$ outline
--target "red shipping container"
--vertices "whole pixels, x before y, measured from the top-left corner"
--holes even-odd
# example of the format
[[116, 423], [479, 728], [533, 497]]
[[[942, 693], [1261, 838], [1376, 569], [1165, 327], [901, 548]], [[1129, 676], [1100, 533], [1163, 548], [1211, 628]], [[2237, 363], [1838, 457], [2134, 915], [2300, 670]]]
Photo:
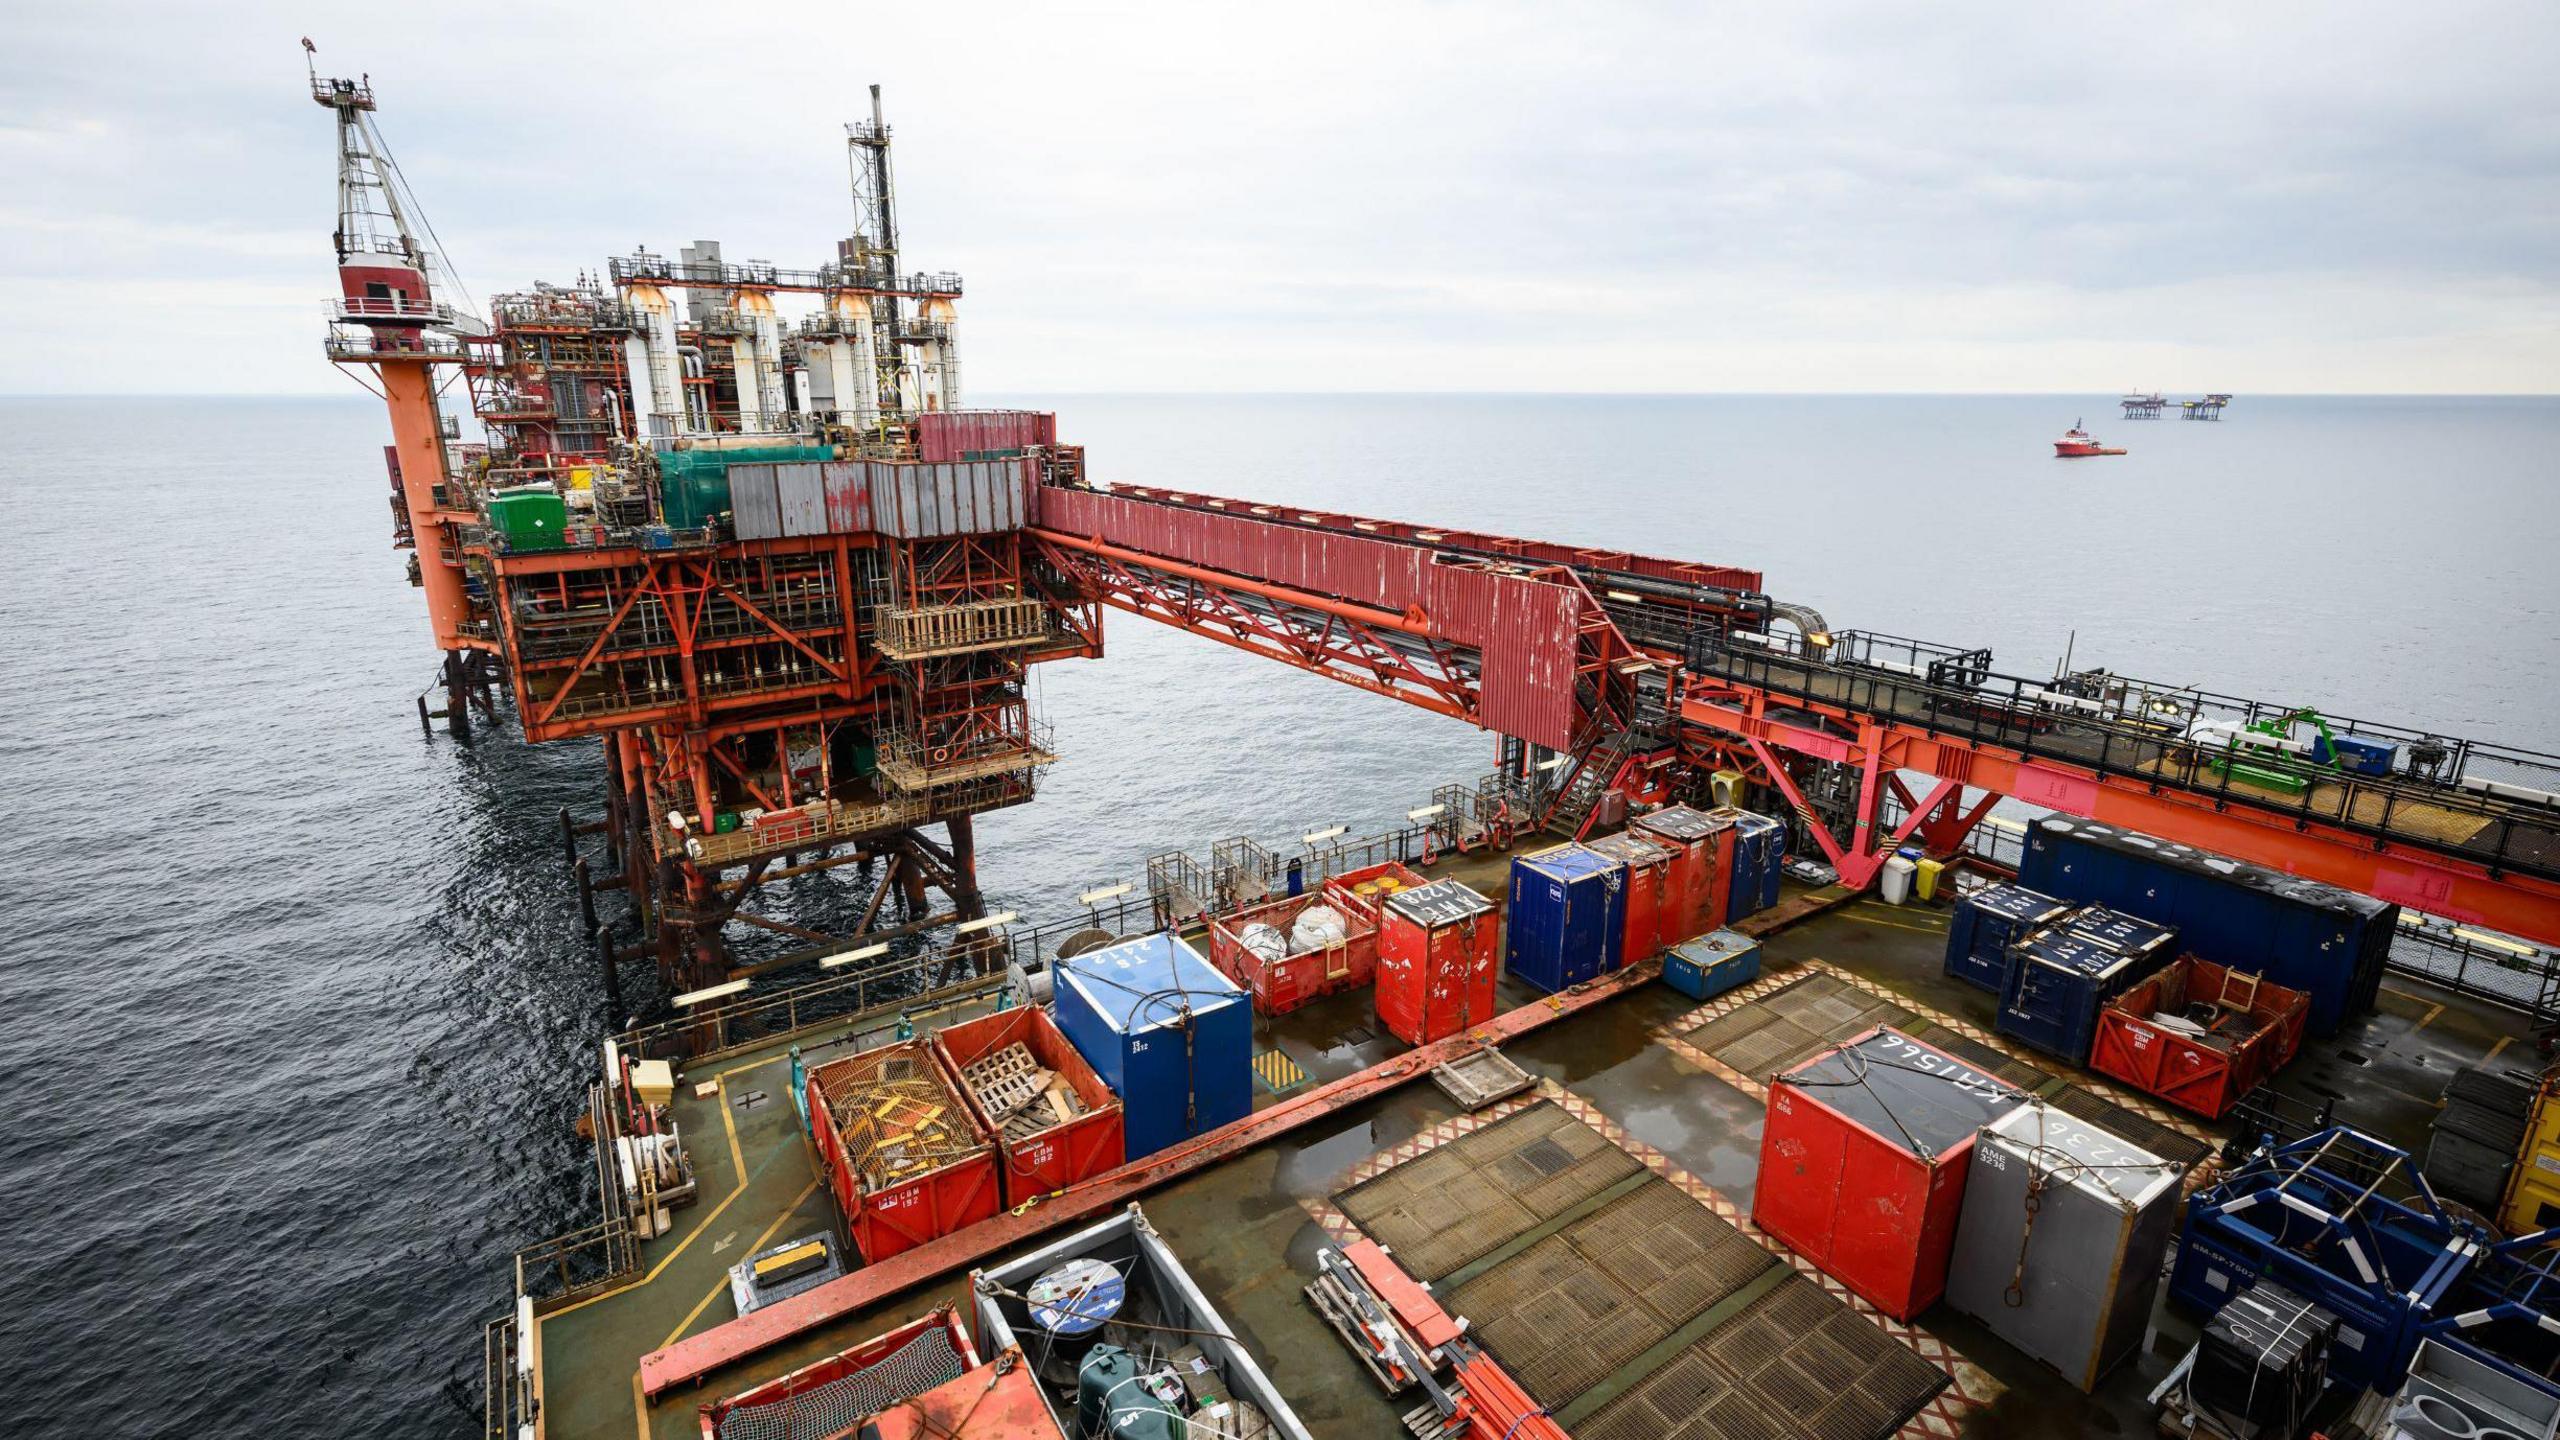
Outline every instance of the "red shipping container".
[[[1266, 902], [1212, 918], [1209, 929], [1211, 965], [1250, 993], [1256, 1012], [1268, 1015], [1282, 1014], [1329, 994], [1370, 984], [1375, 974], [1378, 938], [1373, 924], [1320, 891]], [[1292, 934], [1301, 913], [1320, 904], [1341, 916], [1346, 927], [1342, 940], [1299, 950]], [[1245, 931], [1254, 926], [1268, 927], [1288, 953], [1270, 954], [1274, 941], [1259, 949], [1244, 943]]]
[[1442, 1039], [1493, 1018], [1497, 1008], [1495, 989], [1500, 958], [1499, 929], [1492, 904], [1472, 889], [1456, 881], [1442, 881], [1399, 891], [1383, 899], [1377, 942], [1376, 1010], [1383, 1024], [1403, 1041], [1418, 1046]]
[[1677, 911], [1680, 901], [1672, 877], [1676, 852], [1669, 846], [1635, 833], [1621, 833], [1584, 842], [1584, 847], [1623, 863], [1627, 877], [1625, 930], [1619, 968], [1657, 956], [1666, 945], [1687, 936], [1674, 936], [1684, 921]]
[[[1124, 1160], [1124, 1122], [1121, 1102], [1063, 1034], [1045, 1008], [1011, 1009], [944, 1028], [931, 1043], [950, 1074], [957, 1078], [975, 1123], [995, 1139], [1002, 1164], [1003, 1199], [1006, 1206], [1018, 1206], [1119, 1166]], [[1011, 1135], [968, 1081], [969, 1067], [1017, 1042], [1025, 1047], [1035, 1065], [1058, 1074], [1071, 1088], [1085, 1110], [1073, 1118]]]
[[1335, 907], [1357, 915], [1374, 929], [1379, 926], [1379, 904], [1395, 891], [1425, 886], [1430, 881], [1400, 862], [1389, 861], [1350, 871], [1324, 880], [1320, 888]]
[[1943, 1292], [1976, 1133], [1985, 1124], [2023, 1103], [2021, 1093], [1898, 1031], [1879, 1028], [1804, 1062], [1771, 1082], [1753, 1208], [1754, 1222], [1887, 1314], [1908, 1321], [1935, 1302]]
[[[1003, 1208], [996, 1148], [960, 1096], [962, 1088], [926, 1041], [909, 1039], [819, 1066], [808, 1073], [805, 1096], [820, 1166], [864, 1261], [872, 1264], [996, 1214]], [[881, 1087], [883, 1081], [931, 1081], [941, 1095], [919, 1110], [914, 1103]], [[926, 1169], [899, 1169], [894, 1152], [909, 1145], [943, 1152]], [[899, 1139], [939, 1121], [944, 1133], [921, 1141]]]
[[[2309, 995], [2188, 954], [2119, 995], [2098, 1015], [2088, 1067], [2206, 1118], [2219, 1119], [2244, 1094], [2288, 1064], [2298, 1050], [2308, 1015]], [[2189, 1016], [2198, 1005], [2214, 1007], [2215, 1018], [2207, 1036], [2192, 1036], [2154, 1022], [2154, 1014]]]
[[1677, 920], [1664, 922], [1665, 945], [1674, 945], [1722, 927], [1729, 890], [1734, 821], [1686, 806], [1669, 806], [1638, 818], [1632, 825], [1647, 838], [1674, 849], [1674, 857], [1666, 888], [1666, 903]]

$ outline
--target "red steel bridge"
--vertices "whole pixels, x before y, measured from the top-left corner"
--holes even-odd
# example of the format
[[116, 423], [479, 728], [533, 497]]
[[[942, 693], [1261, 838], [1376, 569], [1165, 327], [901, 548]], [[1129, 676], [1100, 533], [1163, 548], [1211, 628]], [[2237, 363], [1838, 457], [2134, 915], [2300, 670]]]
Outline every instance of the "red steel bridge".
[[1049, 563], [1102, 603], [1518, 738], [1507, 765], [1549, 823], [1584, 824], [1574, 803], [1666, 762], [1737, 771], [1784, 794], [1847, 882], [1867, 884], [1887, 851], [1913, 837], [1936, 853], [1954, 849], [2002, 796], [2205, 848], [2546, 944], [2560, 939], [2560, 758], [2374, 722], [2324, 717], [2334, 730], [2397, 745], [2404, 762], [2384, 776], [2301, 762], [2290, 786], [2233, 756], [2308, 752], [2276, 729], [2299, 709], [2091, 671], [2037, 681], [1994, 671], [1989, 653], [1826, 627], [1815, 612], [1770, 600], [1758, 572], [1161, 489], [1042, 488], [1034, 532]]

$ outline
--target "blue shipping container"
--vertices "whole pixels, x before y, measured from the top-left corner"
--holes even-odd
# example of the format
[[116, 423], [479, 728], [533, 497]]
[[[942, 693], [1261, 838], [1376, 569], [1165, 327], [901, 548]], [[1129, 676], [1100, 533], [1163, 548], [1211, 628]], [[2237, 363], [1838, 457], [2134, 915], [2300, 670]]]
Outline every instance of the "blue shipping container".
[[2353, 774], [2381, 777], [2390, 776], [2399, 750], [2395, 745], [2349, 737], [2337, 737], [2333, 742], [2327, 738], [2314, 736], [2311, 757], [2315, 763], [2329, 763], [2333, 758], [2339, 769]]
[[1774, 819], [1734, 807], [1721, 807], [1709, 813], [1731, 821], [1736, 833], [1729, 890], [1727, 922], [1769, 909], [1777, 903], [1786, 855], [1785, 825]]
[[2063, 917], [2072, 909], [2066, 902], [2022, 886], [2002, 884], [1958, 899], [1951, 916], [1944, 974], [1997, 994], [2002, 988], [2007, 973], [2009, 949], [2018, 939]]
[[1680, 943], [1665, 955], [1662, 978], [1670, 988], [1693, 999], [1704, 1000], [1746, 984], [1759, 976], [1761, 964], [1761, 942], [1730, 930], [1720, 930]]
[[1567, 845], [1513, 859], [1505, 928], [1506, 968], [1525, 983], [1550, 994], [1618, 968], [1624, 937], [1627, 880], [1622, 863], [1577, 845]]
[[2165, 946], [2149, 957], [2123, 954], [2061, 927], [2038, 931], [2018, 943], [2002, 991], [1994, 1028], [2036, 1049], [2085, 1066], [2098, 1016], [2107, 1002], [2160, 967], [2168, 957]]
[[2073, 937], [2081, 939], [2142, 963], [2145, 974], [2160, 967], [2176, 954], [2176, 929], [2095, 903], [2070, 913], [2059, 924]]
[[2399, 906], [2210, 852], [2085, 820], [2056, 816], [2037, 821], [2029, 833], [2019, 881], [2065, 899], [2103, 905], [2177, 928], [2183, 951], [2304, 991], [2310, 998], [2307, 1026], [2314, 1035], [2332, 1035], [2349, 1016], [2371, 1010], [2398, 922]]
[[1249, 996], [1180, 939], [1161, 933], [1056, 962], [1055, 1011], [1061, 1031], [1124, 1104], [1125, 1156], [1132, 1161], [1250, 1114], [1253, 1026]]

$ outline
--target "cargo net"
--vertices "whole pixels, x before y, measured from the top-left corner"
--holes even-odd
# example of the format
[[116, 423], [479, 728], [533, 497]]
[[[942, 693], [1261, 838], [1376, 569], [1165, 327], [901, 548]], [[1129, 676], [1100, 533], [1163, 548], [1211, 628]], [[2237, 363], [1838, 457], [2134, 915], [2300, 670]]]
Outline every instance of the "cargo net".
[[1080, 1116], [1088, 1108], [1067, 1078], [1038, 1064], [1025, 1043], [1017, 1042], [1001, 1048], [962, 1069], [963, 1080], [1007, 1141], [1021, 1141]]
[[918, 1050], [904, 1050], [875, 1057], [858, 1057], [850, 1075], [830, 1076], [823, 1089], [850, 1167], [874, 1187], [884, 1186], [956, 1161], [981, 1148], [960, 1106]]
[[937, 1325], [873, 1364], [774, 1401], [733, 1407], [713, 1420], [715, 1440], [816, 1440], [848, 1433], [866, 1419], [962, 1376], [965, 1368], [946, 1327]]

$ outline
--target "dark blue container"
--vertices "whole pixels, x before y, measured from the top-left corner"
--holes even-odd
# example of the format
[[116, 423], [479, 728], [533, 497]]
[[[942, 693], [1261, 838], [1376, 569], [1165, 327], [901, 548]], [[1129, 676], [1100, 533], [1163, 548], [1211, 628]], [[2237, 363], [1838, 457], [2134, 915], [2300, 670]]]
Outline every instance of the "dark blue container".
[[1722, 807], [1711, 813], [1731, 820], [1736, 833], [1729, 890], [1727, 923], [1772, 907], [1777, 903], [1786, 855], [1786, 829], [1780, 821], [1733, 807]]
[[1704, 1000], [1745, 984], [1759, 976], [1761, 965], [1761, 942], [1729, 930], [1719, 930], [1678, 944], [1664, 957], [1663, 980], [1670, 988], [1693, 999]]
[[2070, 912], [2059, 924], [2068, 934], [2137, 961], [2144, 975], [2159, 968], [2176, 954], [2176, 929], [2132, 914], [2095, 904]]
[[2338, 737], [2333, 740], [2314, 735], [2311, 757], [2315, 763], [2329, 763], [2333, 757], [2338, 768], [2349, 773], [2368, 776], [2387, 776], [2392, 774], [2398, 751], [2395, 745], [2349, 737]]
[[2003, 884], [1960, 898], [1952, 909], [1944, 973], [1996, 994], [2001, 990], [2007, 973], [2009, 949], [2018, 939], [2067, 915], [2072, 907], [2057, 898], [2020, 886]]
[[2099, 1014], [2109, 1000], [2166, 963], [2166, 948], [2149, 957], [2125, 954], [2059, 926], [2038, 931], [2017, 943], [2004, 983], [1994, 1028], [2042, 1052], [2085, 1066]]
[[2057, 816], [2040, 820], [2030, 829], [2019, 881], [2067, 900], [2098, 903], [2176, 928], [2182, 950], [2304, 992], [2311, 998], [2306, 1024], [2313, 1035], [2332, 1035], [2349, 1016], [2371, 1010], [2397, 928], [2399, 906], [2178, 843], [2163, 841], [2090, 821]]
[[1618, 968], [1625, 935], [1626, 877], [1623, 863], [1576, 845], [1566, 845], [1514, 859], [1504, 923], [1506, 964], [1512, 974], [1533, 987], [1552, 993]]
[[1055, 1013], [1061, 1031], [1124, 1104], [1125, 1158], [1137, 1159], [1250, 1114], [1253, 1018], [1248, 995], [1176, 936], [1158, 934], [1055, 962]]

